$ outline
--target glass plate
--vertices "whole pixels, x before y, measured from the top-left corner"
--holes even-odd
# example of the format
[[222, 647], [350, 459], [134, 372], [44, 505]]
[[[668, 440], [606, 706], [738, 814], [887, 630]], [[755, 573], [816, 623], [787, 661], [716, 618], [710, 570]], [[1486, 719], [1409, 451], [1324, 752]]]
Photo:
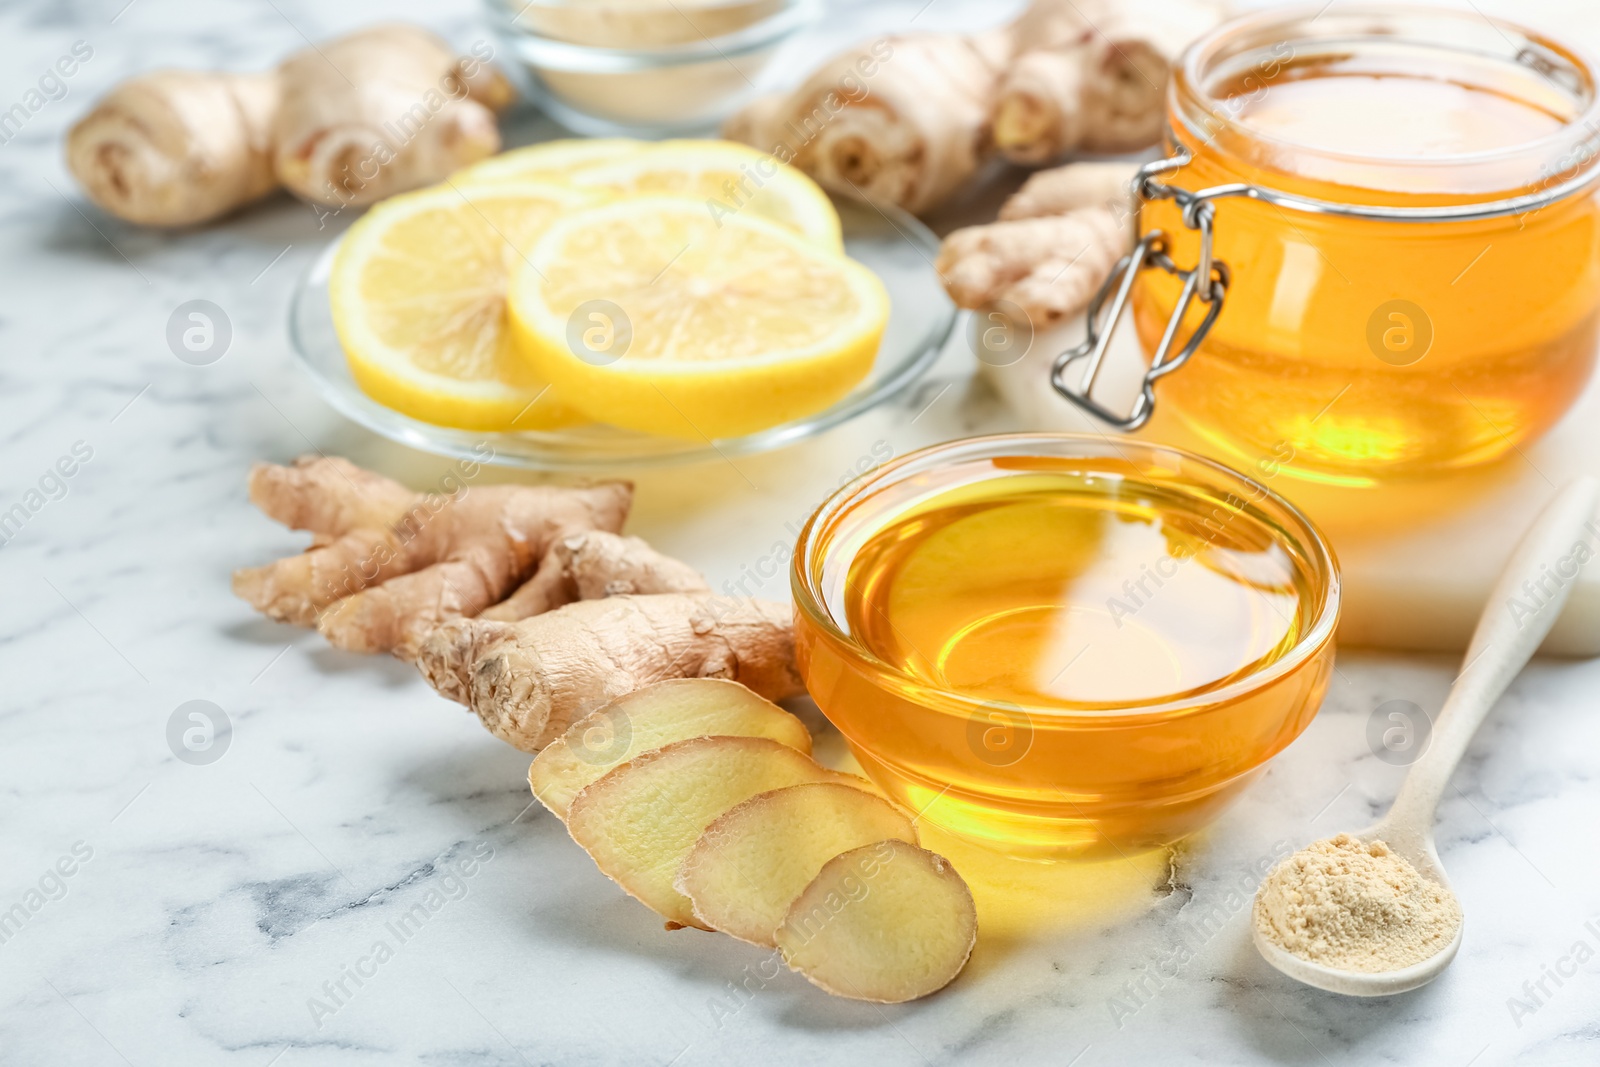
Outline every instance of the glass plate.
[[296, 287], [290, 309], [289, 336], [292, 350], [325, 399], [340, 413], [376, 433], [418, 449], [450, 457], [482, 460], [482, 444], [493, 448], [492, 464], [528, 469], [577, 470], [684, 463], [776, 449], [830, 429], [890, 399], [916, 381], [936, 359], [952, 329], [956, 314], [932, 265], [940, 242], [919, 220], [897, 209], [835, 200], [843, 226], [846, 253], [876, 273], [889, 291], [891, 314], [876, 361], [866, 378], [841, 400], [821, 412], [747, 436], [699, 442], [660, 437], [595, 423], [546, 431], [486, 432], [448, 428], [421, 422], [382, 405], [362, 392], [352, 377], [332, 323], [328, 292], [329, 272], [337, 241], [322, 253]]

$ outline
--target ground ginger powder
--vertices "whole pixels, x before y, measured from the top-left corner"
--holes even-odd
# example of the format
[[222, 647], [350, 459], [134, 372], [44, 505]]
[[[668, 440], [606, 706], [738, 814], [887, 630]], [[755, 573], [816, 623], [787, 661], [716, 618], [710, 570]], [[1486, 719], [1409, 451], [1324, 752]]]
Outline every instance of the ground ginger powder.
[[1364, 842], [1346, 833], [1316, 842], [1286, 859], [1267, 876], [1258, 892], [1253, 917], [1258, 934], [1292, 954], [1333, 969], [1361, 972], [1387, 972], [1420, 963], [1447, 947], [1461, 922], [1460, 905], [1446, 888], [1420, 875], [1414, 867], [1381, 841]]

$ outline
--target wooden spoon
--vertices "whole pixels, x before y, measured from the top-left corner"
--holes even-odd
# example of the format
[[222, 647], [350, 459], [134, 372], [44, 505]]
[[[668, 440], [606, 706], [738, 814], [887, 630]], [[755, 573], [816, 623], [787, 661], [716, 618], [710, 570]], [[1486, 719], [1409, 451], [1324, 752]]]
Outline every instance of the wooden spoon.
[[[1502, 571], [1479, 620], [1461, 670], [1435, 722], [1430, 746], [1410, 769], [1388, 814], [1375, 825], [1352, 836], [1364, 841], [1381, 840], [1425, 877], [1454, 895], [1437, 853], [1433, 835], [1434, 812], [1452, 773], [1486, 715], [1539, 646], [1564, 606], [1582, 560], [1599, 551], [1592, 526], [1600, 499], [1600, 481], [1588, 476], [1569, 483], [1535, 519]], [[1463, 920], [1449, 945], [1422, 962], [1397, 970], [1375, 973], [1340, 970], [1299, 957], [1270, 942], [1257, 927], [1253, 942], [1266, 960], [1283, 973], [1319, 989], [1354, 996], [1383, 996], [1418, 988], [1438, 976], [1453, 959], [1461, 944]]]

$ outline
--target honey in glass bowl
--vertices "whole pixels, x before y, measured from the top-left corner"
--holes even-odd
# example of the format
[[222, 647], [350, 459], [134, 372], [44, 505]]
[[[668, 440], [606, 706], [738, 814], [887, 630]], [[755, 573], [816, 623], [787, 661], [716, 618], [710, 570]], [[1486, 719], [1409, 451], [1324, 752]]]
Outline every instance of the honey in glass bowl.
[[[1489, 461], [1545, 432], [1576, 399], [1593, 370], [1600, 313], [1600, 203], [1594, 195], [1600, 121], [1594, 67], [1575, 51], [1530, 31], [1476, 14], [1405, 6], [1341, 6], [1257, 13], [1220, 28], [1190, 47], [1174, 74], [1169, 103], [1170, 153], [1178, 164], [1159, 181], [1190, 192], [1224, 190], [1214, 200], [1214, 255], [1230, 272], [1221, 312], [1190, 363], [1160, 382], [1159, 401], [1200, 437], [1247, 461], [1290, 447], [1297, 459], [1289, 474], [1343, 484], [1380, 483]], [[1134, 318], [1145, 349], [1153, 351], [1179, 298], [1179, 279], [1159, 270], [1145, 270], [1133, 291]], [[1196, 264], [1200, 240], [1171, 199], [1143, 203], [1140, 230], [1165, 232], [1175, 262]]]
[[915, 453], [848, 486], [822, 506], [801, 534], [794, 574], [798, 658], [809, 691], [876, 783], [906, 807], [947, 830], [1022, 854], [1053, 856], [1168, 843], [1202, 826], [1305, 727], [1321, 702], [1331, 668], [1339, 589], [1333, 559], [1316, 529], [1287, 503], [1235, 472], [1173, 448], [1068, 435], [1008, 435], [954, 442]]

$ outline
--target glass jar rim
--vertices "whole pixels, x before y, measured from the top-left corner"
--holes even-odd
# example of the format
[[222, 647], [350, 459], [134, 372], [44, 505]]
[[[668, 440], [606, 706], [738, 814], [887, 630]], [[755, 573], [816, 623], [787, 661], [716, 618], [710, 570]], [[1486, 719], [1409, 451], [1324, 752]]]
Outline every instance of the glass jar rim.
[[889, 461], [847, 483], [824, 501], [809, 518], [797, 538], [790, 581], [797, 608], [830, 639], [904, 689], [932, 698], [922, 703], [930, 709], [965, 715], [995, 705], [996, 701], [932, 685], [883, 660], [840, 627], [815, 580], [828, 544], [821, 535], [847, 507], [922, 471], [935, 462], [1043, 455], [1085, 460], [1127, 458], [1130, 453], [1204, 471], [1235, 495], [1249, 494], [1248, 504], [1277, 513], [1270, 525], [1279, 543], [1290, 542], [1309, 566], [1316, 604], [1312, 621], [1293, 646], [1276, 659], [1221, 686], [1191, 690], [1177, 697], [1091, 708], [1006, 704], [1038, 718], [1035, 725], [1089, 721], [1102, 725], [1198, 712], [1262, 689], [1303, 665], [1332, 638], [1341, 603], [1341, 585], [1336, 557], [1320, 530], [1300, 509], [1262, 483], [1222, 463], [1178, 447], [1146, 441], [1067, 433], [1031, 432], [977, 436], [938, 443]]
[[[1574, 194], [1600, 178], [1600, 68], [1583, 50], [1513, 22], [1475, 12], [1420, 5], [1365, 3], [1264, 9], [1227, 21], [1193, 42], [1175, 65], [1169, 91], [1169, 113], [1174, 124], [1202, 143], [1213, 143], [1225, 132], [1245, 141], [1286, 149], [1302, 158], [1415, 175], [1440, 168], [1490, 167], [1524, 160], [1531, 164], [1529, 180], [1456, 195], [1465, 204], [1500, 199], [1524, 189], [1543, 189], [1543, 203]], [[1519, 64], [1570, 96], [1575, 113], [1556, 130], [1511, 146], [1483, 151], [1397, 158], [1323, 149], [1271, 135], [1234, 116], [1227, 97], [1214, 94], [1207, 85], [1222, 62], [1235, 56], [1228, 48], [1255, 40], [1256, 50], [1268, 43], [1321, 42], [1348, 45], [1365, 41], [1390, 43], [1400, 40], [1448, 54], [1452, 51]], [[1557, 69], [1578, 80], [1576, 87], [1554, 77]], [[1524, 198], [1512, 195], [1504, 202], [1516, 209]]]

